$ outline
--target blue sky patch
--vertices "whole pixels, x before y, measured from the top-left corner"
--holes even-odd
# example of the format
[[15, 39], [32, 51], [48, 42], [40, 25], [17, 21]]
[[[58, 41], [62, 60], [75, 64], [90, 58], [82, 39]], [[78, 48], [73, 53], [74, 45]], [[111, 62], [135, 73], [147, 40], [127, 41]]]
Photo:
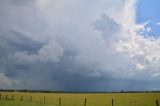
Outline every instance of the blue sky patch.
[[137, 4], [137, 23], [140, 23], [149, 22], [147, 26], [147, 27], [151, 27], [153, 29], [147, 34], [155, 37], [156, 37], [160, 36], [160, 25], [157, 24], [160, 22], [160, 13], [159, 15], [160, 7], [160, 0], [139, 0]]

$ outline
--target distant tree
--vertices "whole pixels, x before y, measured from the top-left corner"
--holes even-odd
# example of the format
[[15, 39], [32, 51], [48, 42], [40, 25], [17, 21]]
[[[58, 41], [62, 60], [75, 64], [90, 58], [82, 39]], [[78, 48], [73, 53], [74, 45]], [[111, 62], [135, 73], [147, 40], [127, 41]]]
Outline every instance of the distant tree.
[[122, 91], [121, 89], [120, 93], [124, 93], [123, 89]]

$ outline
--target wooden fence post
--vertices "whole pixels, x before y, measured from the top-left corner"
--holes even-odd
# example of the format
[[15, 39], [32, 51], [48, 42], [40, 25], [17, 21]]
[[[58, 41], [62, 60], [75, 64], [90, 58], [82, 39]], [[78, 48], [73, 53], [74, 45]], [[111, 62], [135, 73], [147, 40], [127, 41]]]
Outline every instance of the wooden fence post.
[[0, 93], [0, 98], [1, 100], [1, 96], [2, 96]]
[[87, 100], [85, 97], [84, 106], [86, 106]]
[[8, 95], [6, 95], [6, 101], [8, 99]]
[[30, 102], [32, 102], [32, 95], [30, 98]]
[[45, 100], [45, 95], [44, 98], [44, 105], [46, 101]]
[[114, 99], [112, 99], [112, 106], [114, 106]]
[[12, 95], [12, 102], [14, 98], [14, 95]]
[[23, 96], [22, 94], [21, 101], [23, 101]]
[[156, 106], [159, 106], [159, 103], [157, 99], [156, 102]]
[[61, 97], [59, 97], [59, 106], [61, 106]]

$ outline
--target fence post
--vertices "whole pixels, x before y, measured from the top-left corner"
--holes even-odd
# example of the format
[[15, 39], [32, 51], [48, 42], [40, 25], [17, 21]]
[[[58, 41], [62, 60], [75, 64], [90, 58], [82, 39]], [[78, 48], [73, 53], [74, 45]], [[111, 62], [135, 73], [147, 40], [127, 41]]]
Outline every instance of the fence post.
[[59, 106], [61, 106], [61, 97], [59, 97]]
[[44, 97], [44, 105], [45, 103], [45, 95]]
[[21, 101], [23, 101], [23, 96], [22, 94]]
[[114, 99], [112, 99], [112, 106], [114, 106]]
[[0, 93], [0, 98], [1, 100], [1, 96], [2, 96]]
[[86, 106], [87, 100], [85, 97], [84, 106]]
[[6, 95], [6, 101], [8, 99], [8, 95]]
[[159, 103], [157, 99], [156, 102], [156, 106], [159, 106]]
[[12, 102], [14, 98], [14, 95], [12, 95]]
[[32, 95], [30, 98], [30, 102], [32, 102]]

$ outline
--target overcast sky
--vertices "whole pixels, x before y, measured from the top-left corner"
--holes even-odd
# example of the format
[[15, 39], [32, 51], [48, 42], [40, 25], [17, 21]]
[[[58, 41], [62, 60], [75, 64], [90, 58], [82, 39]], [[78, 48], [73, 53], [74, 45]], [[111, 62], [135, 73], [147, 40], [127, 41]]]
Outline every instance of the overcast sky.
[[0, 88], [5, 89], [31, 89], [54, 90], [77, 91], [109, 91], [132, 90], [160, 90], [160, 41], [159, 37], [160, 33], [160, 16], [158, 13], [160, 1], [158, 0], [90, 0], [0, 0]]

